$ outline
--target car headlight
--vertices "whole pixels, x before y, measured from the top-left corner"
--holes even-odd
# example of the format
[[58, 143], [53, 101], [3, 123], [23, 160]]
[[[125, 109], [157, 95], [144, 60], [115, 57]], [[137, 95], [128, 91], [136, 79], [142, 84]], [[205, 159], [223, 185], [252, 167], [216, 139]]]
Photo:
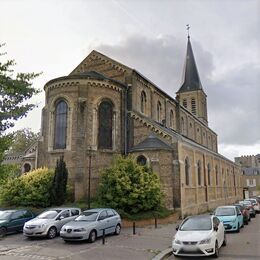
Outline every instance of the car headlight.
[[45, 228], [46, 226], [46, 224], [41, 224], [43, 225], [38, 225], [37, 228]]
[[82, 232], [87, 230], [84, 228], [77, 228], [79, 229], [74, 229], [74, 232]]
[[233, 223], [235, 223], [236, 222], [236, 218], [230, 221]]
[[177, 239], [173, 239], [175, 240], [173, 241], [175, 244], [179, 244], [180, 246], [181, 242], [181, 241]]
[[211, 238], [206, 238], [208, 239], [201, 240], [200, 243], [201, 244], [209, 244], [211, 242]]

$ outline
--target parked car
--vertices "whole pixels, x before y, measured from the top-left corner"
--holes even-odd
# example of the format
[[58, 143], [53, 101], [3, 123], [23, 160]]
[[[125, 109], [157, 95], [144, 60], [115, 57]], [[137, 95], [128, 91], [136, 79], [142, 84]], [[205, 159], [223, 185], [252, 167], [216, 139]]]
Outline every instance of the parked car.
[[244, 226], [243, 221], [243, 216], [240, 210], [235, 206], [220, 206], [219, 208], [218, 206], [214, 212], [214, 215], [218, 217], [223, 223], [226, 231], [233, 231], [240, 232], [240, 228]]
[[256, 212], [257, 213], [259, 213], [260, 211], [260, 204], [259, 204], [257, 199], [253, 198], [248, 198], [250, 199], [245, 199], [245, 201], [251, 201], [253, 205], [254, 209]]
[[23, 230], [24, 223], [31, 219], [35, 217], [35, 215], [32, 211], [25, 209], [21, 209], [17, 210], [1, 210], [0, 213], [0, 237], [2, 237], [9, 233], [19, 232]]
[[27, 237], [37, 237], [46, 236], [51, 239], [57, 236], [57, 235], [60, 231], [63, 225], [73, 220], [77, 217], [78, 217], [81, 212], [82, 211], [78, 208], [52, 208], [50, 209], [45, 211], [39, 215], [35, 218], [25, 223], [23, 230], [23, 234]]
[[243, 205], [241, 204], [234, 204], [234, 206], [238, 207], [241, 212], [243, 216], [243, 223], [246, 225], [248, 225], [249, 222], [251, 217], [250, 216], [249, 210]]
[[172, 242], [172, 251], [175, 256], [205, 256], [214, 255], [215, 257], [219, 257], [219, 250], [222, 245], [226, 246], [227, 243], [225, 231], [223, 224], [216, 216], [210, 215], [200, 215], [188, 217], [182, 222], [180, 226], [176, 226], [177, 233], [175, 235]]
[[245, 201], [240, 201], [238, 202], [246, 206], [246, 208], [248, 208], [250, 215], [252, 218], [255, 218], [256, 214], [255, 210], [251, 201], [247, 201], [243, 200]]
[[61, 237], [66, 241], [89, 240], [91, 243], [95, 241], [97, 237], [102, 236], [104, 229], [106, 234], [114, 233], [115, 235], [119, 235], [121, 230], [121, 218], [119, 214], [115, 210], [108, 208], [99, 208], [83, 211], [81, 215], [76, 218], [75, 220], [68, 223], [62, 227], [60, 234]]

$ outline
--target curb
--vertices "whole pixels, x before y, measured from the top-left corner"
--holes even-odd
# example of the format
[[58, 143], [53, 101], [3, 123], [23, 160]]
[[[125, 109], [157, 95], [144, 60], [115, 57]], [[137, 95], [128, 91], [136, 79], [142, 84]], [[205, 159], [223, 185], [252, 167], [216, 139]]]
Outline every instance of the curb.
[[164, 250], [153, 258], [151, 259], [154, 260], [161, 260], [168, 256], [170, 256], [172, 253], [172, 248], [169, 248]]

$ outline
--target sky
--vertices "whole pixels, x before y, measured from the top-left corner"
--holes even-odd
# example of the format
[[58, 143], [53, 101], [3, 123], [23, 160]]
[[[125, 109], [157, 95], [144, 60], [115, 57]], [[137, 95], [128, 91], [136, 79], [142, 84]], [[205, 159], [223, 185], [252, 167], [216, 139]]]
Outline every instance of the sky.
[[94, 49], [130, 67], [135, 69], [148, 78], [168, 94], [174, 98], [182, 82], [182, 75], [187, 42], [186, 24], [190, 24], [190, 33], [192, 46], [203, 88], [207, 95], [209, 127], [218, 134], [219, 153], [234, 161], [235, 156], [260, 154], [260, 21], [260, 0], [102, 0], [0, 0], [0, 43], [7, 43], [2, 49], [7, 52], [5, 59], [12, 58], [16, 60], [15, 72], [42, 72], [41, 76], [34, 81], [34, 86], [43, 91], [31, 100], [38, 104], [37, 108], [30, 112], [27, 117], [17, 122], [14, 130], [25, 128], [30, 128], [34, 131], [39, 131], [41, 123], [41, 110], [45, 103], [45, 97], [43, 89], [45, 83], [54, 78], [67, 75]]

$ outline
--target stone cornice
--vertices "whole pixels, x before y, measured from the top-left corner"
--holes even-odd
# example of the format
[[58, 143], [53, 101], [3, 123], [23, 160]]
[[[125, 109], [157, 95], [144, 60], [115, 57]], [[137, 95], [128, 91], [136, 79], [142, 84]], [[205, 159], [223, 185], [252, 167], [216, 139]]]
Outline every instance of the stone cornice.
[[169, 134], [158, 127], [151, 122], [150, 122], [144, 118], [137, 114], [132, 111], [131, 110], [130, 115], [131, 117], [136, 120], [143, 124], [145, 126], [152, 130], [154, 132], [158, 134], [165, 139], [170, 140], [171, 140], [172, 136], [170, 135]]
[[94, 87], [107, 88], [112, 89], [116, 91], [121, 92], [122, 91], [122, 87], [112, 83], [108, 81], [101, 80], [87, 79], [81, 79], [77, 80], [67, 79], [58, 80], [57, 78], [57, 81], [45, 85], [44, 89], [46, 93], [54, 89], [65, 88], [73, 86], [85, 85]]

